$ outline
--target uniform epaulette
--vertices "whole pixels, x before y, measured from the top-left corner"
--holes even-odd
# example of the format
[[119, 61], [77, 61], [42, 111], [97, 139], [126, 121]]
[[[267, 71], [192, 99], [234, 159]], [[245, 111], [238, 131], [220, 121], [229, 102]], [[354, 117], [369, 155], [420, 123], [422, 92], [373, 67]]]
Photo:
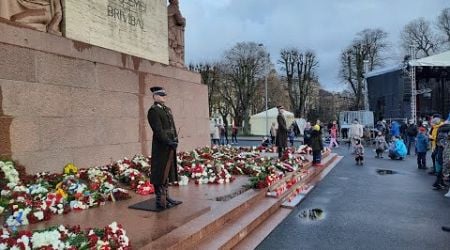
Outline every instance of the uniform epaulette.
[[159, 108], [163, 109], [163, 106], [161, 104], [157, 103], [154, 104], [150, 107], [153, 108]]

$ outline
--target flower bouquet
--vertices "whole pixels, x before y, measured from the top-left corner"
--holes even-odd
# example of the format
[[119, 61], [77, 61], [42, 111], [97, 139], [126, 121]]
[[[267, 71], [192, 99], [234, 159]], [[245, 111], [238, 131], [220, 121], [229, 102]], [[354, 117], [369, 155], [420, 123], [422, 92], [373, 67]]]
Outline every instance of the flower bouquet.
[[28, 230], [15, 231], [5, 228], [0, 229], [0, 249], [117, 249], [126, 250], [131, 249], [131, 244], [126, 234], [126, 232], [120, 224], [114, 222], [102, 229], [88, 229], [84, 231], [80, 230], [80, 226], [68, 227], [62, 225], [48, 228], [43, 230], [30, 231]]

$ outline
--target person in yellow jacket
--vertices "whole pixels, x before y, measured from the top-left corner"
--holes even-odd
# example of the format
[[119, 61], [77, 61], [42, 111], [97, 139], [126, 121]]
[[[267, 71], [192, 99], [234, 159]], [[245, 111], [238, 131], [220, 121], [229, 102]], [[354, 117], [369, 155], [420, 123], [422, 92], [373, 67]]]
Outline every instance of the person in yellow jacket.
[[431, 149], [432, 153], [431, 156], [433, 165], [433, 169], [428, 173], [431, 174], [433, 174], [432, 175], [436, 173], [436, 152], [437, 154], [436, 147], [436, 138], [438, 133], [438, 129], [443, 125], [443, 123], [440, 117], [441, 116], [435, 115], [431, 121], [432, 129], [431, 127], [429, 138], [431, 142]]

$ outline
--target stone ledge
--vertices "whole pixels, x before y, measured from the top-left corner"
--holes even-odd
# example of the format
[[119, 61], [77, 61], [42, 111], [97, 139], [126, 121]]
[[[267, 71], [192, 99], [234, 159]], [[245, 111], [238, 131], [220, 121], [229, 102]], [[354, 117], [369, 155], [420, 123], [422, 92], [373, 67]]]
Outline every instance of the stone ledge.
[[90, 61], [146, 73], [163, 76], [169, 78], [173, 78], [197, 84], [201, 84], [201, 78], [200, 74], [184, 69], [161, 64], [137, 57], [84, 43], [48, 33], [38, 31], [17, 25], [13, 25], [9, 22], [0, 22], [0, 43], [8, 44], [48, 53], [55, 54], [72, 58]]

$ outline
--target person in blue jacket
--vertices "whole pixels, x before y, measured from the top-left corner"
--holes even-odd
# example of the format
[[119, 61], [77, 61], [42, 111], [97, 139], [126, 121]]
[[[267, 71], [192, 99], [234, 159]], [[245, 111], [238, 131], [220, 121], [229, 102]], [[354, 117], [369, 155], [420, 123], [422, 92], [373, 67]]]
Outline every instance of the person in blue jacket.
[[419, 128], [419, 133], [417, 136], [416, 141], [416, 145], [417, 159], [418, 169], [427, 169], [426, 164], [426, 154], [428, 150], [429, 142], [428, 136], [426, 134], [426, 130], [423, 126]]
[[406, 145], [404, 143], [400, 136], [395, 136], [389, 150], [389, 157], [394, 160], [402, 160], [406, 157], [407, 151]]
[[391, 125], [391, 130], [390, 130], [392, 138], [393, 137], [401, 136], [400, 135], [400, 126], [398, 122], [394, 121], [393, 121]]

